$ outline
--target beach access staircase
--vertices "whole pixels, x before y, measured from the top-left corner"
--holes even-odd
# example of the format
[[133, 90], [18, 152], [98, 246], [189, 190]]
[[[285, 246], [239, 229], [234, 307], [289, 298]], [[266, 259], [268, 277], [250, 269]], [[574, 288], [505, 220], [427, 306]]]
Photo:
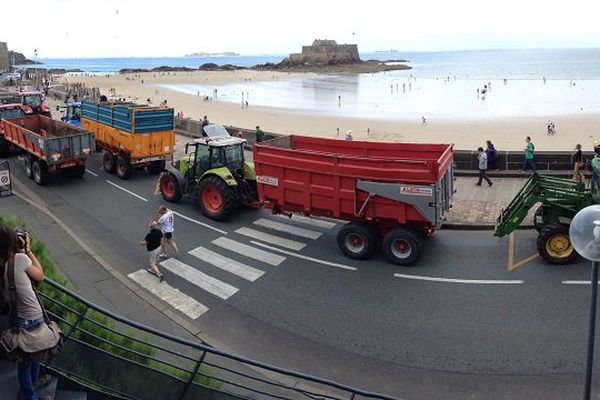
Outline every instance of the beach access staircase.
[[[216, 349], [204, 342], [186, 340], [130, 320], [98, 306], [59, 284], [46, 278], [39, 289], [42, 300], [52, 319], [58, 321], [65, 335], [63, 351], [44, 367], [59, 379], [52, 382], [51, 390], [58, 388], [76, 388], [78, 397], [60, 397], [61, 392], [57, 392], [56, 400], [87, 399], [79, 393], [85, 391], [90, 399], [180, 400], [279, 399], [283, 400], [338, 399], [367, 399], [398, 400], [393, 397], [366, 391], [332, 381], [281, 368]], [[17, 382], [15, 365], [0, 361], [0, 400], [16, 399]], [[6, 326], [6, 319], [0, 319], [0, 327]]]

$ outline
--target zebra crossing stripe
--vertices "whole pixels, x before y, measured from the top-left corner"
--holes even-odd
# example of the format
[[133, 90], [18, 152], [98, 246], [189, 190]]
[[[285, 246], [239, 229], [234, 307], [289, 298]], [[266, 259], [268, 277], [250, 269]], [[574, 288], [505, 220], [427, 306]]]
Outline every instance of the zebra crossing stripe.
[[319, 219], [307, 217], [302, 215], [296, 214], [292, 214], [291, 218], [286, 215], [280, 214], [275, 214], [275, 217], [282, 219], [289, 220], [303, 224], [325, 229], [330, 229], [334, 228], [337, 224], [336, 223]]
[[310, 239], [315, 239], [319, 238], [323, 233], [316, 231], [298, 227], [262, 218], [261, 218], [253, 222], [253, 224], [275, 230]]
[[212, 251], [201, 246], [188, 252], [190, 254], [216, 267], [231, 273], [249, 281], [254, 281], [264, 274], [265, 272], [229, 258]]
[[212, 243], [218, 246], [256, 260], [275, 266], [280, 264], [287, 259], [282, 256], [241, 243], [225, 237], [220, 237], [212, 241]]
[[160, 282], [156, 276], [149, 274], [146, 270], [142, 269], [132, 273], [128, 274], [128, 277], [160, 299], [192, 319], [196, 319], [209, 310], [209, 308], [171, 286], [166, 281]]
[[284, 238], [277, 236], [269, 234], [246, 227], [243, 227], [236, 230], [235, 232], [239, 234], [253, 238], [275, 245], [298, 251], [305, 247], [306, 243], [301, 242]]
[[237, 288], [201, 272], [190, 266], [176, 259], [171, 258], [163, 261], [159, 264], [164, 267], [164, 268], [186, 280], [196, 286], [214, 295], [223, 299], [227, 299], [238, 291]]
[[250, 242], [261, 247], [276, 251], [290, 256], [310, 261], [324, 265], [335, 267], [348, 270], [356, 271], [358, 268], [342, 264], [319, 259], [301, 254], [292, 252], [285, 250], [277, 248], [255, 241]]

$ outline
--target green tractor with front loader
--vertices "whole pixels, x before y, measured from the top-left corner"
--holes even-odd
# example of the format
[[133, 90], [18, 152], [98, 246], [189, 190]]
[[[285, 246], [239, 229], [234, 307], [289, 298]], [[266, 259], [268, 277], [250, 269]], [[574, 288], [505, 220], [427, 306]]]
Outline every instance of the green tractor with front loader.
[[[494, 235], [500, 237], [509, 234], [518, 228], [521, 223], [527, 216], [530, 209], [538, 205], [534, 215], [534, 227], [538, 231], [537, 248], [540, 255], [546, 262], [553, 264], [566, 264], [570, 262], [577, 256], [569, 236], [569, 228], [571, 220], [582, 209], [590, 205], [600, 203], [600, 159], [597, 153], [590, 163], [592, 174], [591, 181], [589, 185], [569, 179], [546, 176], [533, 173], [527, 182], [497, 219]], [[600, 148], [596, 148], [598, 154]]]
[[207, 217], [216, 220], [225, 220], [238, 205], [251, 205], [258, 200], [257, 192], [256, 177], [253, 163], [245, 160], [244, 155], [244, 149], [245, 139], [230, 136], [226, 129], [219, 125], [211, 124], [203, 128], [206, 137], [196, 139], [192, 142], [186, 144], [185, 154], [168, 166], [159, 178], [159, 189], [162, 196], [166, 201], [177, 202], [184, 196], [191, 197], [197, 201], [203, 214]]

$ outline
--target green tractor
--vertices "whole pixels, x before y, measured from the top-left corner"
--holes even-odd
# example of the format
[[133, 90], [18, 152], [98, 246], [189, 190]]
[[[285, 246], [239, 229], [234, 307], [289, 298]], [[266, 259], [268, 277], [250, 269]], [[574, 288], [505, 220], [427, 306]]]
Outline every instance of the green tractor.
[[198, 202], [203, 214], [207, 217], [216, 220], [223, 220], [227, 218], [238, 204], [249, 205], [257, 201], [257, 194], [256, 177], [253, 163], [244, 159], [244, 145], [247, 140], [240, 138], [232, 138], [223, 126], [211, 124], [203, 128], [207, 137], [196, 139], [191, 143], [186, 144], [185, 150], [186, 154], [167, 167], [160, 177], [159, 182], [159, 187], [162, 197], [168, 202], [178, 202], [184, 195], [192, 197]]
[[534, 215], [534, 227], [538, 231], [537, 248], [540, 255], [547, 263], [558, 264], [567, 264], [577, 256], [569, 236], [569, 228], [571, 220], [582, 209], [590, 205], [600, 203], [600, 159], [597, 155], [591, 162], [592, 178], [588, 189], [584, 184], [574, 180], [540, 175], [533, 173], [527, 182], [497, 219], [494, 235], [500, 237], [509, 234], [518, 228], [521, 223], [527, 216], [530, 209], [539, 203]]

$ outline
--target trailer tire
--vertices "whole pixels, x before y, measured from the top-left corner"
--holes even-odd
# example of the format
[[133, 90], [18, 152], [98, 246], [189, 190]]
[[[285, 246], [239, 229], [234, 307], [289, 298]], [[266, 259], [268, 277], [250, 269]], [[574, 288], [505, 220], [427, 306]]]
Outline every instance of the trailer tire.
[[232, 189], [220, 178], [214, 175], [210, 175], [202, 180], [199, 185], [198, 196], [198, 200], [202, 213], [208, 218], [219, 221], [225, 220], [231, 213], [236, 204], [236, 200]]
[[79, 165], [69, 169], [69, 174], [71, 178], [76, 179], [82, 179], [85, 174], [85, 169], [86, 171], [85, 165]]
[[175, 203], [179, 201], [183, 195], [182, 190], [176, 177], [173, 173], [167, 171], [162, 173], [159, 179], [159, 188], [163, 199], [169, 202]]
[[32, 161], [30, 157], [27, 154], [23, 159], [23, 166], [25, 173], [25, 174], [29, 179], [33, 179], [32, 165]]
[[147, 168], [148, 172], [151, 174], [156, 175], [162, 172], [165, 168], [165, 160], [159, 160], [157, 161], [153, 161]]
[[382, 243], [382, 250], [386, 257], [391, 261], [396, 264], [404, 266], [413, 266], [418, 260], [421, 254], [424, 244], [421, 243], [422, 239], [418, 233], [409, 228], [401, 227], [390, 230], [384, 237]]
[[130, 178], [132, 174], [133, 169], [131, 165], [128, 160], [121, 156], [118, 156], [116, 160], [115, 167], [115, 172], [117, 176], [121, 179], [126, 180]]
[[115, 159], [114, 155], [110, 152], [108, 151], [104, 151], [102, 159], [102, 164], [104, 171], [111, 174], [115, 172]]
[[33, 179], [38, 185], [43, 186], [47, 184], [48, 179], [48, 175], [49, 175], [46, 162], [42, 160], [35, 160], [32, 165], [32, 171]]
[[569, 227], [559, 223], [549, 223], [540, 230], [537, 241], [538, 252], [543, 259], [549, 263], [554, 264], [561, 265], [569, 263], [575, 258], [577, 254], [569, 238]]
[[362, 222], [351, 222], [344, 225], [339, 231], [337, 237], [338, 246], [345, 255], [353, 259], [357, 259], [362, 260], [370, 258], [376, 250], [379, 238], [377, 231], [373, 227], [366, 223]]

